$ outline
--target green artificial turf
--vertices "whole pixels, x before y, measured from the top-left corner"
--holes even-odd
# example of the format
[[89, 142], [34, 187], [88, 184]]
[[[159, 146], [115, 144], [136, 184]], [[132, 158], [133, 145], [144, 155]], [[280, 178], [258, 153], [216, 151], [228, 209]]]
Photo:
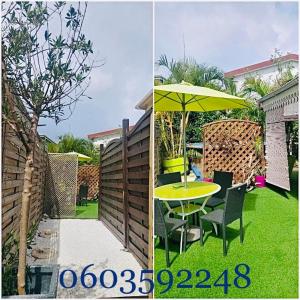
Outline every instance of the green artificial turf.
[[[257, 188], [246, 195], [244, 209], [244, 224], [245, 234], [244, 243], [240, 245], [239, 236], [239, 220], [232, 223], [227, 229], [227, 235], [230, 243], [227, 257], [223, 257], [222, 248], [222, 237], [217, 237], [211, 231], [206, 233], [204, 240], [204, 246], [200, 247], [199, 241], [187, 245], [187, 251], [179, 256], [179, 242], [175, 243], [171, 242], [170, 249], [171, 266], [169, 269], [174, 277], [174, 285], [168, 292], [160, 294], [167, 287], [155, 282], [155, 298], [162, 298], [294, 298], [298, 298], [298, 194], [297, 187], [298, 173], [294, 172], [292, 180], [292, 192], [288, 193], [276, 188]], [[251, 281], [249, 288], [240, 289], [234, 286], [235, 266], [241, 263], [246, 263], [250, 268], [249, 276]], [[155, 243], [155, 272], [157, 277], [159, 270], [166, 269], [164, 245], [157, 239]], [[186, 278], [186, 274], [178, 279], [177, 272], [181, 269], [186, 269], [192, 271], [192, 279], [184, 284], [192, 284], [194, 288], [177, 288], [176, 284]], [[232, 285], [228, 287], [228, 294], [224, 294], [223, 287], [212, 286], [225, 269], [228, 269], [228, 283]], [[201, 278], [195, 276], [196, 272], [201, 269], [207, 269], [210, 273], [210, 279], [203, 284], [211, 284], [211, 288], [195, 288], [196, 284], [203, 279], [205, 274], [201, 272]], [[163, 274], [162, 280], [167, 280], [167, 274]], [[239, 284], [244, 285], [245, 281], [239, 279]], [[225, 281], [223, 276], [219, 283]]]
[[84, 206], [76, 206], [76, 217], [74, 218], [83, 219], [97, 219], [98, 217], [98, 202], [96, 201], [88, 201], [88, 202], [87, 206], [83, 205]]

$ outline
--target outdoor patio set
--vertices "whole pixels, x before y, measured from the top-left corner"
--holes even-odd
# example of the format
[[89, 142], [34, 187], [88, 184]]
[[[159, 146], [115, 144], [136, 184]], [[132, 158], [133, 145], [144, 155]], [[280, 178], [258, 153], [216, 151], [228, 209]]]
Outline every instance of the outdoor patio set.
[[[240, 184], [232, 186], [233, 173], [229, 172], [215, 171], [214, 174], [213, 182], [188, 182], [186, 189], [181, 181], [181, 176], [180, 172], [158, 175], [158, 186], [155, 190], [155, 235], [164, 239], [165, 243], [166, 259], [167, 266], [170, 267], [169, 250], [169, 238], [177, 239], [180, 233], [180, 253], [186, 249], [186, 242], [192, 242], [200, 239], [201, 246], [203, 246], [203, 239], [204, 231], [203, 222], [207, 222], [212, 223], [217, 236], [220, 227], [223, 239], [223, 255], [227, 256], [226, 237], [226, 226], [236, 220], [240, 219], [240, 241], [243, 242], [243, 221], [242, 212], [246, 188], [246, 184]], [[188, 221], [189, 216], [193, 216], [193, 225], [199, 221], [199, 226], [190, 225]], [[224, 204], [224, 208], [216, 208]], [[209, 208], [211, 212], [207, 212], [205, 208]]]
[[[180, 254], [186, 247], [186, 243], [200, 239], [200, 244], [203, 245], [203, 240], [204, 230], [203, 223], [206, 222], [212, 223], [216, 235], [221, 228], [223, 240], [223, 251], [224, 257], [227, 253], [226, 240], [226, 226], [236, 220], [240, 219], [240, 241], [243, 242], [243, 228], [242, 213], [244, 198], [246, 190], [246, 184], [240, 184], [232, 187], [233, 175], [231, 172], [214, 171], [214, 175], [213, 182], [204, 182], [200, 181], [190, 182], [187, 181], [186, 127], [186, 112], [190, 111], [203, 112], [232, 109], [242, 109], [250, 106], [244, 99], [211, 89], [202, 87], [194, 86], [186, 82], [179, 84], [174, 84], [154, 86], [154, 105], [155, 111], [178, 111], [182, 113], [183, 134], [184, 182], [181, 182], [181, 173], [179, 172], [162, 174], [157, 176], [157, 186], [155, 190], [155, 235], [163, 238], [165, 242], [166, 257], [166, 261], [168, 268], [170, 265], [168, 240], [171, 235], [176, 240], [180, 237]], [[193, 216], [194, 222], [191, 227], [187, 220], [189, 216]], [[216, 208], [221, 205], [224, 205], [224, 209]], [[211, 210], [208, 214], [206, 210], [207, 206]], [[197, 220], [199, 220], [199, 226], [195, 226]]]

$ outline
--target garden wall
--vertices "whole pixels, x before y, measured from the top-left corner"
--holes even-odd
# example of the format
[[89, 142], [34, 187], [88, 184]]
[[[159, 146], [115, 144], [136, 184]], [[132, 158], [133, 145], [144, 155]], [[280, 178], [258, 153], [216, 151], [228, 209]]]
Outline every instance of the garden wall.
[[[214, 170], [234, 172], [234, 183], [244, 182], [251, 171], [255, 170], [255, 174], [264, 169], [264, 161], [263, 154], [259, 156], [256, 150], [257, 140], [262, 138], [262, 130], [258, 123], [244, 120], [222, 120], [210, 123], [203, 126], [203, 140], [204, 144], [203, 165], [204, 176], [211, 176]], [[263, 153], [263, 142], [261, 145]]]
[[142, 266], [148, 268], [148, 263], [152, 258], [152, 238], [150, 224], [152, 202], [148, 199], [152, 199], [151, 192], [148, 187], [152, 185], [152, 172], [150, 167], [151, 147], [150, 137], [151, 123], [151, 109], [139, 120], [133, 129], [129, 133], [129, 120], [123, 120], [123, 131], [122, 138], [110, 142], [105, 149], [100, 146], [100, 178], [99, 182], [100, 196], [100, 219], [110, 229], [129, 251], [133, 253]]
[[88, 194], [88, 198], [93, 199], [95, 198], [99, 191], [98, 189], [99, 181], [99, 166], [97, 165], [82, 165], [78, 167], [77, 188], [77, 193], [79, 193], [79, 188], [82, 183], [87, 182], [89, 187]]

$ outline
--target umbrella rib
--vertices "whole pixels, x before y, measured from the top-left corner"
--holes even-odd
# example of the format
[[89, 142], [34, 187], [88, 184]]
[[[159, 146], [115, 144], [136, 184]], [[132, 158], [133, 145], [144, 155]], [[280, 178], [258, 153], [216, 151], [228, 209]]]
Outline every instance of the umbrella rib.
[[161, 96], [161, 98], [155, 101], [155, 105], [157, 103], [164, 98], [166, 98], [170, 100], [179, 104], [181, 104], [181, 102], [176, 100], [169, 97], [167, 96], [173, 92], [170, 92], [165, 95], [163, 95], [156, 92], [158, 91], [155, 91], [156, 94], [160, 96]]
[[206, 111], [200, 103], [199, 101], [195, 101], [202, 109], [205, 113]]
[[203, 98], [198, 99], [196, 98], [197, 96], [196, 94], [195, 98], [192, 98], [187, 102], [190, 103], [196, 102], [207, 99], [208, 98], [210, 97], [208, 96], [207, 96]]
[[185, 103], [187, 104], [191, 103], [198, 95], [195, 95], [190, 99]]
[[[162, 97], [154, 102], [157, 103], [166, 96], [164, 95], [162, 95], [158, 93], [156, 91], [154, 92], [158, 95]], [[171, 92], [168, 92], [170, 93], [167, 93], [168, 96]]]
[[182, 102], [183, 100], [180, 96], [180, 95], [177, 91], [176, 93], [180, 101]]
[[[243, 105], [245, 104], [237, 103], [240, 105], [246, 108], [250, 108], [249, 107], [248, 105]], [[226, 99], [234, 103], [236, 103], [236, 102], [230, 99]]]
[[[229, 101], [233, 103], [238, 104], [243, 107], [248, 108], [249, 108], [249, 106], [241, 103], [238, 103], [231, 99], [223, 98], [225, 100]], [[201, 101], [202, 100], [204, 100], [210, 97], [208, 96], [206, 97], [205, 97], [201, 99], [193, 99], [192, 103], [194, 102], [198, 102], [197, 103]]]

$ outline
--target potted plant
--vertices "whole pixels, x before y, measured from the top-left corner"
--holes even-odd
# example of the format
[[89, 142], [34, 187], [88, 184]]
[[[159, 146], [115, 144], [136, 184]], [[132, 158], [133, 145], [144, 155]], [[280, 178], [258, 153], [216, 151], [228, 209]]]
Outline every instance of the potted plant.
[[213, 176], [212, 172], [207, 172], [209, 173], [206, 173], [204, 178], [203, 179], [204, 182], [213, 182]]
[[[174, 127], [174, 121], [175, 117], [173, 112], [156, 112], [156, 124], [158, 128], [160, 133], [161, 145], [161, 150], [163, 154], [162, 165], [163, 169], [165, 173], [177, 172], [184, 173], [184, 161], [182, 143], [182, 136], [181, 131], [177, 132]], [[185, 163], [188, 165], [188, 162]]]
[[256, 187], [262, 188], [266, 186], [266, 182], [265, 171], [264, 167], [263, 169], [261, 168], [257, 168], [255, 174], [256, 174], [255, 177], [255, 183]]

